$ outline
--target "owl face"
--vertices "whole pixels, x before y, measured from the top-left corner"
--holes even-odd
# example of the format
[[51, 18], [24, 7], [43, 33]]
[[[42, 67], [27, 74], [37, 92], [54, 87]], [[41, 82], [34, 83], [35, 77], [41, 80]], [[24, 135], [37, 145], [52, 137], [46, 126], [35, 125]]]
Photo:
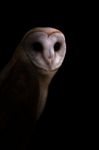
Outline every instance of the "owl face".
[[22, 44], [23, 42], [25, 52], [29, 58], [35, 66], [42, 69], [46, 71], [53, 71], [58, 69], [61, 65], [64, 59], [66, 52], [66, 45], [65, 38], [63, 34], [63, 33], [56, 29], [50, 28], [36, 28], [32, 30], [31, 30], [27, 33], [23, 39]]

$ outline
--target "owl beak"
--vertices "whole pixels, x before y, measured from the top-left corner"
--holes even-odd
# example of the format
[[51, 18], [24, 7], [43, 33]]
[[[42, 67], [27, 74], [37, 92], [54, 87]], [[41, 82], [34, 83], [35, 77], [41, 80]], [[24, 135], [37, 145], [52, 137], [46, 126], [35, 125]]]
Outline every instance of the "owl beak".
[[46, 55], [46, 59], [48, 66], [49, 64], [50, 68], [53, 62], [54, 58], [55, 53], [54, 55], [54, 50], [53, 49], [49, 49]]
[[48, 58], [47, 63], [51, 70], [52, 63], [54, 61], [50, 58]]

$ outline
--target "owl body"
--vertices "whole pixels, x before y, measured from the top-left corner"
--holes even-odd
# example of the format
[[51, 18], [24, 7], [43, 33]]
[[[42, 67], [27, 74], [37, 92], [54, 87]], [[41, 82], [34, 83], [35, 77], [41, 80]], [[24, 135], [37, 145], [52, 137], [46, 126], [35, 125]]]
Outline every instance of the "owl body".
[[[48, 90], [48, 85], [49, 79], [47, 75], [45, 75], [35, 74], [35, 73], [34, 69], [32, 72], [31, 67], [33, 68], [33, 66], [29, 60], [27, 56], [24, 55], [24, 61], [19, 59], [15, 61], [11, 68], [7, 71], [7, 73], [2, 81], [2, 83], [0, 89], [0, 136], [2, 140], [2, 135], [5, 137], [3, 142], [9, 142], [10, 148], [12, 144], [13, 145], [19, 149], [19, 147], [23, 149], [23, 145], [27, 146], [28, 141], [28, 137], [31, 137], [35, 128], [35, 124], [43, 110], [46, 103], [47, 96]], [[4, 70], [1, 75], [5, 72]], [[10, 65], [8, 64], [7, 68]]]
[[64, 36], [59, 30], [51, 28], [36, 28], [32, 30], [31, 30], [25, 35], [13, 54], [12, 58], [5, 68], [4, 68], [0, 74], [0, 132], [5, 131], [3, 130], [8, 129], [6, 130], [8, 134], [17, 135], [18, 139], [22, 138], [31, 133], [32, 128], [34, 127], [36, 122], [39, 118], [45, 106], [48, 92], [48, 88], [51, 81], [53, 77], [56, 73], [61, 65], [64, 59], [66, 51], [65, 37]]

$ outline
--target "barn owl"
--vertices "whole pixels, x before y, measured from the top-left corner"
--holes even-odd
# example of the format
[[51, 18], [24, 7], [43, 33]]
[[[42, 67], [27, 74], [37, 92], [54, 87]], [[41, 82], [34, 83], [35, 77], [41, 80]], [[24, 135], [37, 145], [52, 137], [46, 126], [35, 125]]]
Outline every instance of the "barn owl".
[[33, 29], [32, 29], [26, 33], [21, 41], [17, 47], [11, 59], [4, 69], [1, 71], [0, 76], [0, 130], [4, 129], [8, 127], [12, 130], [21, 131], [23, 132], [18, 134], [24, 134], [24, 131], [26, 131], [26, 128], [32, 127], [39, 118], [45, 106], [48, 92], [48, 88], [51, 81], [53, 77], [56, 73], [62, 64], [64, 60], [66, 52], [66, 42], [65, 37], [63, 33], [57, 29], [49, 27], [38, 27]]

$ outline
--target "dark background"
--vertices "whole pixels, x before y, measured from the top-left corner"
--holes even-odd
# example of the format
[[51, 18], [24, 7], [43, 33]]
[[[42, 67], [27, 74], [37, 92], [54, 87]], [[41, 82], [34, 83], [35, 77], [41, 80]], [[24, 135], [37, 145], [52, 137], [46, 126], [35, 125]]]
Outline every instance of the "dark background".
[[[90, 126], [88, 126], [88, 119], [90, 115], [87, 111], [88, 106], [87, 95], [86, 96], [87, 90], [87, 81], [85, 85], [86, 73], [87, 67], [85, 67], [86, 58], [83, 57], [83, 53], [82, 36], [83, 30], [85, 23], [83, 17], [83, 12], [81, 9], [81, 5], [75, 7], [70, 5], [70, 6], [62, 4], [62, 5], [56, 3], [56, 7], [49, 3], [45, 6], [38, 8], [40, 4], [36, 5], [28, 4], [24, 7], [24, 4], [21, 8], [20, 4], [13, 6], [7, 7], [7, 9], [4, 7], [3, 11], [1, 11], [0, 22], [0, 71], [5, 66], [12, 56], [13, 52], [25, 33], [29, 30], [34, 27], [42, 26], [46, 26], [58, 28], [60, 30], [65, 34], [67, 47], [67, 53], [63, 64], [59, 71], [53, 79], [50, 85], [47, 103], [44, 111], [39, 121], [38, 122], [36, 131], [35, 135], [35, 139], [43, 144], [45, 141], [49, 144], [53, 143], [57, 145], [61, 145], [78, 146], [78, 143], [83, 146], [87, 142], [87, 138], [89, 135], [89, 130]], [[34, 9], [35, 6], [35, 11]]]

